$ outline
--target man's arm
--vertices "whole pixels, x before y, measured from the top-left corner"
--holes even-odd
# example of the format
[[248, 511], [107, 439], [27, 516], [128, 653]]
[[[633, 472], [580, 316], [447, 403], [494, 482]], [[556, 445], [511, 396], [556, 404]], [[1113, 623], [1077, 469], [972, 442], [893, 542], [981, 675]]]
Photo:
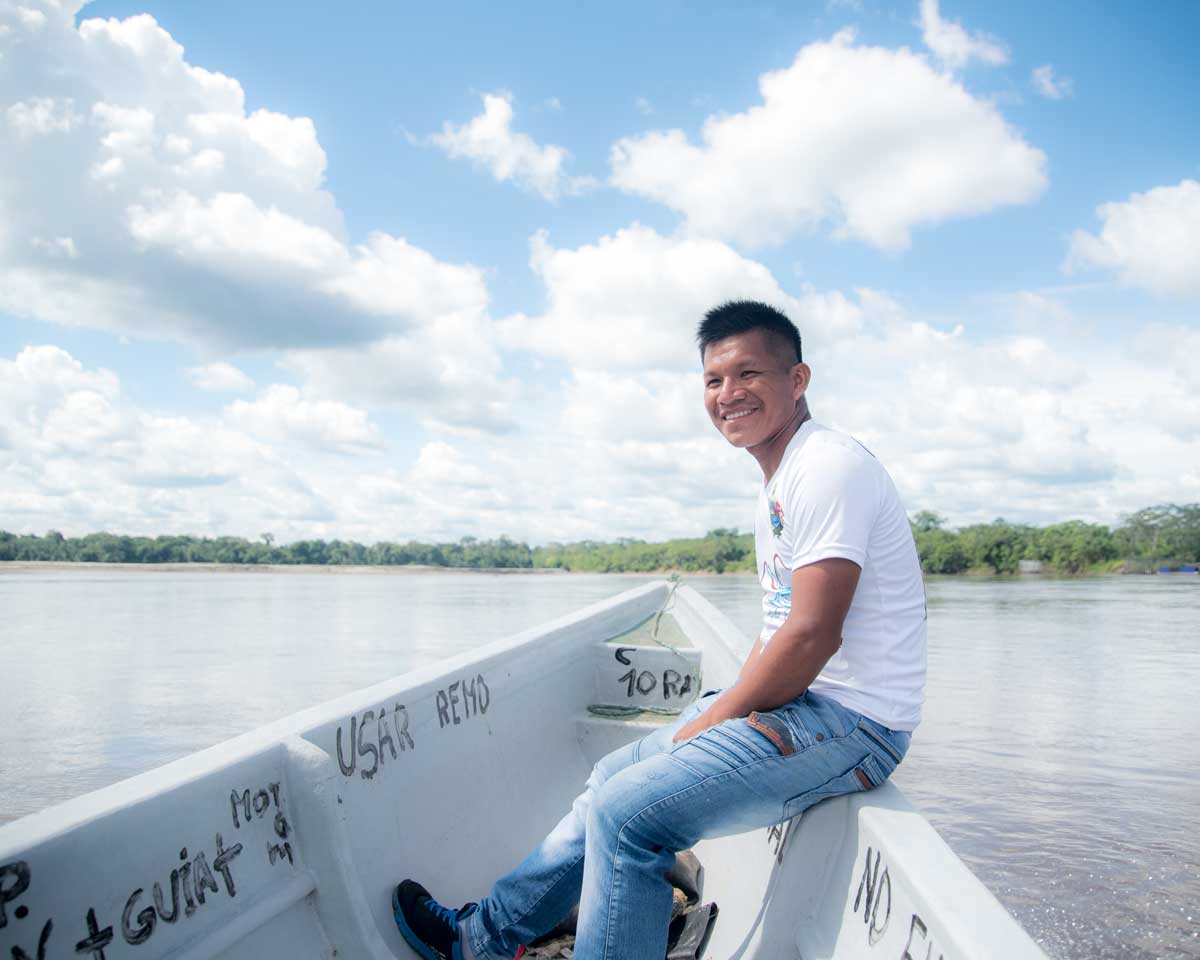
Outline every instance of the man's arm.
[[756, 660], [762, 649], [762, 643], [761, 636], [757, 636], [751, 650], [747, 656], [739, 673], [738, 682], [740, 682], [747, 674], [751, 666]]
[[723, 693], [707, 711], [679, 730], [674, 737], [675, 742], [687, 739], [724, 720], [745, 716], [756, 710], [770, 710], [792, 700], [806, 690], [841, 644], [842, 627], [859, 580], [860, 567], [849, 559], [831, 558], [797, 568], [791, 576], [791, 613], [764, 648], [757, 642], [735, 684]]

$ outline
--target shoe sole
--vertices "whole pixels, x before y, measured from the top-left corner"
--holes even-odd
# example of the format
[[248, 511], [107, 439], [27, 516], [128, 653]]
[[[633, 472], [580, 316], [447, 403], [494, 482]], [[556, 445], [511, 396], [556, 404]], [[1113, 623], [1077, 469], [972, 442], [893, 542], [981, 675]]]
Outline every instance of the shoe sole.
[[[414, 950], [425, 960], [444, 960], [441, 956], [435, 952], [411, 930], [406, 921], [403, 912], [399, 906], [398, 887], [393, 890], [392, 897], [394, 919], [401, 934], [410, 947]], [[457, 942], [453, 945], [450, 960], [462, 960], [461, 945]]]

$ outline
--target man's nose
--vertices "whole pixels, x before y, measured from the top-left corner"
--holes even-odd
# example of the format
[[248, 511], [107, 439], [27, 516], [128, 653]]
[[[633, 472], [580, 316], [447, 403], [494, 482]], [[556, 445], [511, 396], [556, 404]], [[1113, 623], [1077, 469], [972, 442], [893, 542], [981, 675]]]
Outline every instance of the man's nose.
[[736, 383], [733, 378], [725, 378], [722, 382], [718, 397], [718, 402], [722, 404], [728, 404], [744, 398], [744, 393]]

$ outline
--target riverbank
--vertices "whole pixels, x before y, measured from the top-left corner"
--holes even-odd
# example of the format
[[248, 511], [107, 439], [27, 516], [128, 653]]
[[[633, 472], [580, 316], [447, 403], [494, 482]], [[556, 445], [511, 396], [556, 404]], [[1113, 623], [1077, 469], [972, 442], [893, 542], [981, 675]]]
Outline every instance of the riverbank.
[[[452, 574], [461, 573], [515, 575], [541, 575], [667, 576], [695, 577], [754, 576], [753, 569], [689, 570], [674, 568], [630, 571], [624, 570], [593, 571], [548, 567], [456, 567], [426, 564], [246, 564], [215, 562], [137, 562], [129, 563], [98, 561], [0, 561], [0, 575], [36, 571], [99, 570], [159, 573], [238, 573], [376, 575]], [[1136, 569], [1121, 560], [1097, 565], [1079, 572], [1058, 571], [1050, 567], [1031, 573], [997, 574], [989, 568], [975, 567], [953, 574], [926, 574], [927, 577], [955, 579], [964, 577], [1014, 579], [1105, 577], [1156, 575], [1154, 569]]]
[[[490, 540], [467, 536], [455, 542], [303, 540], [277, 545], [271, 532], [254, 540], [233, 536], [88, 534], [71, 537], [52, 530], [42, 535], [0, 532], [0, 562], [21, 562], [150, 565], [163, 569], [191, 569], [194, 564], [214, 569], [261, 568], [271, 570], [376, 568], [394, 570], [464, 569], [495, 572], [560, 569], [578, 573], [694, 573], [757, 572], [754, 536], [731, 528], [713, 528], [703, 536], [654, 542], [625, 538], [609, 542], [589, 540], [535, 545], [502, 536]], [[948, 530], [937, 515], [924, 510], [911, 520], [920, 567], [925, 574], [1034, 574], [1065, 576], [1155, 572], [1159, 567], [1200, 563], [1200, 504], [1169, 505], [1140, 512], [1115, 529], [1076, 520], [1040, 527], [1001, 521]]]
[[106, 570], [145, 572], [252, 573], [296, 574], [327, 573], [353, 575], [377, 574], [397, 575], [429, 573], [540, 574], [565, 574], [571, 571], [548, 568], [476, 567], [457, 567], [411, 564], [401, 565], [309, 564], [244, 564], [213, 562], [194, 563], [178, 562], [160, 562], [133, 563], [74, 561], [0, 561], [0, 574], [41, 570], [47, 571]]

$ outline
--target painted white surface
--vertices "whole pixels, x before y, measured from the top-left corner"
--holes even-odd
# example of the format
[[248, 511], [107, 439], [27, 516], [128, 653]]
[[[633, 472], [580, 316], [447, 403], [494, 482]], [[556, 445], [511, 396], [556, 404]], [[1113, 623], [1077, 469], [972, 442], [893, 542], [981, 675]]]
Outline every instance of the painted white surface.
[[[586, 707], [598, 703], [679, 709], [699, 692], [731, 681], [749, 642], [694, 591], [656, 582], [532, 631], [332, 701], [161, 768], [0, 828], [0, 955], [35, 958], [44, 935], [46, 958], [101, 955], [78, 946], [90, 937], [106, 958], [409, 958], [390, 917], [390, 889], [403, 876], [417, 876], [448, 903], [478, 898], [493, 878], [514, 865], [567, 808], [596, 758], [659, 720], [629, 722], [592, 716]], [[868, 795], [827, 802], [783, 829], [704, 843], [697, 849], [707, 873], [705, 896], [722, 909], [709, 958], [883, 957], [901, 959], [917, 915], [926, 932], [907, 946], [913, 960], [975, 956], [1036, 957], [1040, 952], [892, 786]], [[864, 923], [865, 893], [854, 907], [868, 849], [882, 857]], [[654, 642], [651, 618], [670, 600]], [[19, 862], [28, 870], [28, 887], [18, 891]], [[180, 897], [177, 916], [171, 917], [173, 880]], [[659, 645], [692, 645], [678, 654]], [[164, 910], [154, 906], [156, 882]]]

